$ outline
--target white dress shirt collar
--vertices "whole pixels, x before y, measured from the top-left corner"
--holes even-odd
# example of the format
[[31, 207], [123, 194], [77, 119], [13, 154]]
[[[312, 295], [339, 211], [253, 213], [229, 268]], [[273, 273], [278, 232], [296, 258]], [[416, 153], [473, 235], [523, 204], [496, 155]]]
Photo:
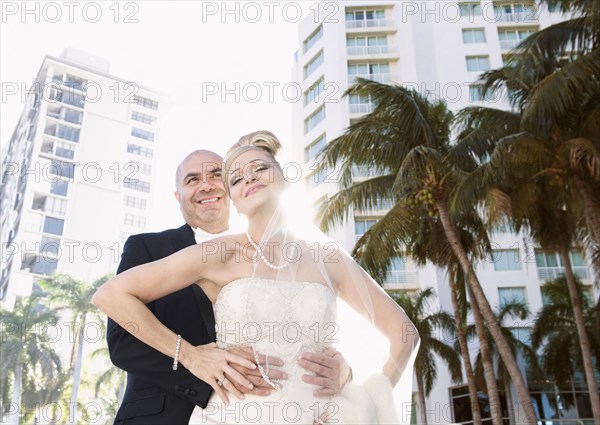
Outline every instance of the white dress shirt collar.
[[229, 233], [229, 229], [219, 233], [210, 233], [200, 228], [192, 228], [196, 242], [197, 243], [201, 243], [206, 241], [212, 239], [222, 236], [228, 233]]

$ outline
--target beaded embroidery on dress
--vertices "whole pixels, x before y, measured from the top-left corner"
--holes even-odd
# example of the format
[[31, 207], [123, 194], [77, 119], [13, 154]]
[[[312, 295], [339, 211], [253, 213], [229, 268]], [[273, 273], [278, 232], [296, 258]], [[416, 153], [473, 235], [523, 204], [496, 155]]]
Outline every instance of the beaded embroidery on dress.
[[[337, 423], [377, 423], [376, 410], [368, 394], [352, 385], [340, 395], [332, 398], [318, 398], [313, 396], [314, 386], [302, 381], [301, 376], [306, 372], [296, 362], [303, 351], [319, 352], [335, 343], [336, 329], [336, 296], [326, 285], [312, 282], [288, 282], [252, 277], [234, 280], [222, 289], [214, 306], [216, 323], [217, 344], [223, 349], [238, 346], [251, 346], [258, 352], [280, 357], [286, 364], [282, 369], [288, 374], [288, 379], [281, 382], [281, 389], [275, 390], [267, 397], [246, 395], [244, 401], [230, 396], [230, 406], [225, 406], [214, 392], [206, 409], [196, 408], [189, 424], [312, 424], [325, 409], [332, 414]], [[389, 399], [391, 402], [391, 385], [389, 389]]]

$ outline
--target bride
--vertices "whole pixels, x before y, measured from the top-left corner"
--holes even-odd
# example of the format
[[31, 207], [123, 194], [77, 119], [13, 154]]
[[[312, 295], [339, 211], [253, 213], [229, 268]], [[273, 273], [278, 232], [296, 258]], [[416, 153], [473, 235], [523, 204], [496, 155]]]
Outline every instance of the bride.
[[[174, 359], [173, 370], [180, 364], [207, 383], [215, 390], [206, 409], [195, 413], [192, 419], [202, 423], [312, 424], [317, 423], [402, 423], [408, 419], [405, 414], [399, 419], [392, 396], [392, 389], [403, 375], [412, 377], [412, 365], [419, 339], [416, 330], [404, 312], [356, 262], [332, 242], [294, 229], [294, 222], [289, 222], [281, 211], [280, 198], [287, 185], [280, 164], [274, 159], [281, 147], [277, 138], [267, 130], [243, 136], [225, 155], [223, 180], [236, 209], [248, 218], [248, 228], [245, 234], [225, 236], [190, 247], [162, 260], [136, 267], [116, 276], [101, 287], [91, 301], [114, 320], [142, 341]], [[303, 371], [297, 361], [304, 351], [320, 352], [337, 342], [336, 297], [340, 299], [369, 321], [389, 341], [389, 354], [379, 373], [362, 384], [351, 383], [338, 395], [325, 399], [313, 396], [314, 387], [302, 380]], [[200, 286], [214, 304], [217, 344], [194, 347], [159, 322], [144, 305], [154, 300], [194, 283]], [[283, 359], [288, 379], [282, 383], [271, 381], [263, 368], [225, 350], [233, 347], [251, 347], [255, 353], [263, 352]], [[252, 388], [252, 384], [232, 367], [232, 363], [258, 370], [274, 390], [266, 397], [243, 395], [235, 388], [234, 383]], [[413, 391], [409, 383], [403, 389], [404, 397]], [[239, 399], [230, 401], [232, 393]]]

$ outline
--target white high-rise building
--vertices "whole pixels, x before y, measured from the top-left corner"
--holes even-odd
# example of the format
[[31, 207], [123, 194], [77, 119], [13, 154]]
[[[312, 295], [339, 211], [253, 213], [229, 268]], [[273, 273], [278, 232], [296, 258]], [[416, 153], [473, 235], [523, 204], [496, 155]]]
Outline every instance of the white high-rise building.
[[131, 81], [110, 75], [107, 60], [73, 49], [65, 49], [60, 57], [46, 56], [27, 94], [25, 107], [3, 156], [2, 171], [2, 184], [0, 188], [1, 218], [2, 268], [0, 279], [0, 299], [7, 305], [13, 305], [16, 296], [30, 294], [36, 280], [60, 272], [90, 281], [116, 270], [123, 242], [128, 235], [141, 232], [148, 226], [153, 205], [152, 190], [155, 163], [159, 150], [160, 122], [168, 101], [164, 95]]
[[[508, 103], [499, 97], [484, 99], [478, 79], [482, 72], [501, 67], [509, 51], [530, 34], [566, 18], [558, 12], [535, 8], [519, 1], [324, 1], [300, 24], [298, 49], [292, 79], [302, 87], [304, 100], [294, 105], [293, 115], [294, 157], [304, 168], [305, 183], [315, 206], [338, 190], [335, 174], [314, 172], [314, 158], [321, 148], [344, 132], [351, 123], [372, 110], [373, 103], [357, 95], [342, 98], [345, 90], [359, 77], [413, 88], [433, 99], [443, 98], [454, 112], [470, 105], [481, 105], [508, 108]], [[525, 301], [534, 315], [544, 303], [540, 289], [545, 280], [557, 277], [563, 270], [558, 253], [541, 251], [527, 238], [507, 231], [493, 234], [494, 259], [478, 266], [477, 272], [492, 307], [496, 308], [504, 302], [515, 299]], [[446, 272], [431, 265], [419, 269], [407, 256], [398, 256], [384, 286], [389, 290], [409, 293], [432, 286], [439, 295], [438, 304], [430, 308], [452, 311]], [[451, 382], [443, 364], [438, 362], [438, 381], [427, 400], [429, 424], [472, 423], [467, 385], [456, 385]], [[576, 383], [560, 396], [552, 385], [530, 382], [530, 390], [540, 418], [593, 418], [584, 383]], [[331, 235], [350, 250], [360, 236], [388, 210], [390, 204], [383, 199], [378, 208], [366, 211], [353, 211], [345, 224], [335, 229]], [[581, 253], [574, 250], [571, 254], [575, 272], [582, 280], [591, 296], [595, 296], [590, 269]], [[515, 334], [528, 339], [532, 318], [526, 323], [514, 323]], [[370, 176], [370, 170], [356, 168], [352, 178], [361, 179]], [[559, 401], [561, 396], [583, 401], [567, 408]], [[525, 417], [520, 408], [515, 407], [516, 419]], [[513, 401], [518, 401], [513, 387]], [[473, 341], [473, 353], [478, 349]]]

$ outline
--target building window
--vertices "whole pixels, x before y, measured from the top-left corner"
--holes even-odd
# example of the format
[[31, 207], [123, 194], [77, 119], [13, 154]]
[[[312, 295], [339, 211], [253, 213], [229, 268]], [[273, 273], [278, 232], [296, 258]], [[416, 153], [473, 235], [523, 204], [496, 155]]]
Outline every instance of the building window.
[[57, 269], [58, 259], [53, 259], [42, 256], [36, 256], [30, 269], [31, 273], [48, 276], [52, 275]]
[[64, 180], [58, 180], [51, 183], [50, 192], [52, 194], [63, 196], [67, 196], [68, 188], [68, 181]]
[[64, 177], [71, 179], [74, 177], [75, 164], [56, 161], [51, 161], [49, 169], [50, 173], [57, 176]]
[[58, 198], [50, 197], [45, 197], [44, 212], [49, 213], [55, 215], [59, 215], [63, 216], [66, 215], [67, 205], [67, 200]]
[[64, 80], [63, 84], [66, 86], [77, 90], [84, 91], [84, 90], [88, 83], [88, 81], [79, 77], [68, 74], [66, 74], [64, 78]]
[[127, 147], [127, 152], [144, 157], [151, 158], [153, 157], [153, 149], [144, 147], [130, 143], [129, 143]]
[[354, 220], [355, 228], [355, 240], [357, 241], [378, 221], [374, 219], [356, 219]]
[[494, 7], [495, 20], [501, 22], [537, 22], [538, 19], [537, 12], [534, 5], [530, 5], [523, 3], [506, 3], [504, 4], [495, 4]]
[[303, 43], [303, 52], [306, 53], [311, 47], [315, 45], [317, 41], [321, 39], [323, 35], [323, 26], [321, 25], [312, 33], [311, 33]]
[[375, 102], [372, 100], [370, 95], [354, 94], [349, 96], [350, 113], [359, 113], [363, 114], [372, 112], [375, 107]]
[[[564, 275], [564, 266], [559, 253], [539, 250], [535, 250], [536, 263], [538, 270], [538, 278], [541, 280], [552, 280]], [[589, 277], [588, 269], [583, 256], [579, 251], [571, 251], [569, 255], [573, 272], [578, 277], [581, 279], [588, 279]]]
[[388, 53], [388, 45], [386, 36], [364, 36], [362, 37], [348, 37], [346, 41], [348, 55], [362, 55], [383, 54]]
[[388, 82], [390, 79], [390, 68], [389, 63], [364, 63], [360, 64], [356, 64], [348, 65], [348, 83], [353, 84], [358, 77], [368, 79], [382, 83]]
[[326, 181], [329, 173], [329, 169], [323, 169], [316, 172], [311, 173], [306, 179], [306, 184], [308, 189], [311, 190], [317, 187]]
[[67, 126], [60, 124], [58, 124], [56, 128], [56, 136], [60, 138], [74, 142], [79, 142], [80, 129], [75, 128]]
[[[385, 284], [410, 284], [417, 283], [416, 274], [414, 268], [414, 264], [405, 254], [391, 258], [387, 275], [385, 279]], [[411, 267], [407, 267], [408, 264]]]
[[69, 122], [77, 125], [81, 124], [83, 115], [81, 111], [74, 110], [66, 107], [60, 107], [49, 105], [47, 111], [47, 116]]
[[472, 72], [484, 72], [490, 69], [489, 56], [467, 56], [466, 59], [467, 67], [467, 71]]
[[510, 288], [498, 288], [499, 305], [502, 306], [508, 303], [516, 302], [525, 304], [527, 303], [525, 287], [512, 287]]
[[462, 29], [463, 39], [463, 43], [466, 44], [485, 43], [486, 41], [484, 29], [480, 28], [476, 29]]
[[124, 200], [124, 204], [125, 206], [143, 210], [145, 210], [147, 205], [147, 200], [145, 199], [129, 195], [125, 195]]
[[50, 91], [49, 100], [59, 102], [70, 105], [80, 108], [84, 108], [85, 102], [84, 96], [75, 93], [71, 91], [64, 91], [61, 89], [54, 88]]
[[62, 235], [64, 226], [64, 220], [46, 216], [44, 220], [43, 232], [58, 235]]
[[498, 32], [500, 43], [501, 49], [511, 49], [515, 48], [523, 41], [531, 35], [536, 32], [536, 30], [530, 29], [521, 29], [517, 30], [499, 30]]
[[131, 161], [127, 163], [126, 163], [124, 167], [125, 170], [128, 171], [133, 172], [134, 174], [138, 173], [146, 175], [151, 175], [152, 166], [149, 164], [139, 162]]
[[135, 137], [150, 141], [154, 141], [154, 133], [149, 131], [144, 130], [133, 127], [131, 131], [131, 136]]
[[157, 118], [154, 116], [146, 114], [136, 111], [132, 111], [131, 118], [132, 120], [140, 122], [147, 124], [151, 124], [155, 122]]
[[41, 240], [40, 247], [40, 254], [48, 255], [48, 254], [52, 255], [57, 256], [59, 255], [60, 247], [60, 239], [44, 236], [43, 236]]
[[481, 6], [479, 2], [467, 2], [465, 3], [459, 3], [460, 15], [462, 17], [467, 17], [482, 16], [482, 10]]
[[310, 103], [315, 102], [313, 103], [318, 103], [320, 99], [320, 95], [321, 95], [324, 89], [324, 78], [322, 78], [307, 90], [304, 95], [304, 102], [305, 106]]
[[474, 84], [469, 86], [469, 98], [471, 102], [494, 101], [496, 100], [494, 90], [490, 89], [484, 94], [484, 85]]
[[308, 133], [325, 119], [325, 108], [326, 107], [322, 106], [307, 118], [304, 123], [305, 129], [305, 133]]
[[143, 107], [155, 110], [158, 110], [159, 105], [157, 101], [153, 100], [140, 96], [135, 95], [133, 101], [133, 103], [137, 104]]
[[347, 10], [345, 15], [346, 23], [346, 28], [368, 28], [385, 26], [385, 10], [381, 9], [376, 10]]
[[56, 144], [55, 142], [55, 155], [58, 156], [68, 159], [73, 159], [75, 151], [74, 146], [68, 143], [61, 142], [57, 142]]
[[324, 60], [324, 56], [323, 51], [320, 51], [315, 57], [304, 66], [304, 77], [305, 79], [309, 76], [317, 69], [320, 67]]
[[131, 214], [125, 214], [125, 218], [124, 223], [131, 226], [144, 228], [146, 225], [146, 219], [145, 217]]
[[320, 136], [307, 147], [304, 149], [305, 155], [305, 162], [308, 162], [315, 158], [317, 154], [321, 151], [326, 144], [326, 135], [325, 133]]
[[494, 264], [494, 269], [498, 271], [521, 270], [521, 265], [519, 251], [511, 249], [502, 249], [498, 250], [492, 250], [492, 260]]
[[128, 177], [124, 178], [123, 184], [124, 188], [132, 189], [135, 190], [148, 193], [150, 192], [150, 183], [148, 182], [143, 181], [135, 179], [127, 178]]

